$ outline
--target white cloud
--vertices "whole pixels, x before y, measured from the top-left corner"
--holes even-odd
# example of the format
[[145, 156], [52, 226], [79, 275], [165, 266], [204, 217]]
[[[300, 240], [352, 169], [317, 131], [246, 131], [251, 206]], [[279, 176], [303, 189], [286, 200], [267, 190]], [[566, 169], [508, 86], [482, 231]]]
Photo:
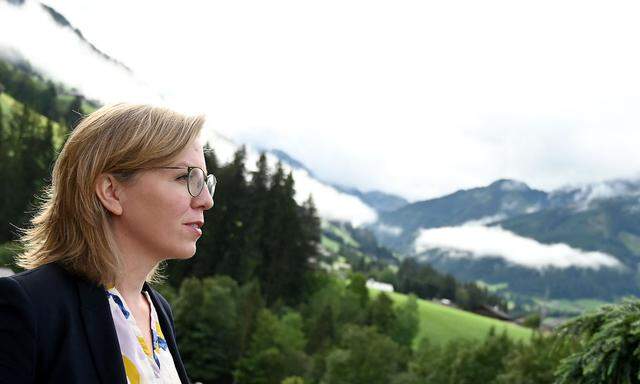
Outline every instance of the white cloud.
[[379, 222], [375, 224], [376, 229], [380, 232], [385, 234], [394, 236], [398, 236], [402, 234], [403, 230], [401, 227], [388, 225]]
[[640, 195], [640, 184], [637, 180], [633, 182], [617, 180], [603, 182], [591, 184], [581, 187], [579, 192], [576, 196], [576, 201], [580, 201], [586, 204], [598, 199], [607, 199], [622, 196]]
[[517, 181], [512, 180], [508, 180], [500, 183], [500, 189], [506, 191], [525, 191], [529, 188], [528, 187], [525, 183]]
[[295, 181], [296, 195], [296, 199], [300, 204], [307, 199], [309, 195], [313, 195], [314, 202], [318, 209], [318, 213], [323, 217], [330, 220], [335, 220], [348, 221], [357, 226], [364, 224], [373, 222], [377, 220], [377, 215], [373, 209], [365, 204], [356, 197], [339, 192], [335, 189], [324, 184], [311, 177], [305, 170], [296, 169], [292, 171]]
[[597, 269], [602, 267], [617, 268], [624, 267], [614, 256], [600, 252], [588, 252], [574, 248], [562, 243], [554, 244], [543, 244], [529, 238], [522, 237], [499, 227], [488, 227], [477, 225], [467, 225], [456, 227], [449, 227], [421, 230], [414, 247], [418, 253], [431, 249], [438, 248], [450, 249], [463, 252], [452, 252], [453, 257], [469, 256], [476, 258], [498, 257], [509, 263], [536, 269], [543, 269], [547, 267], [564, 268], [575, 267]]
[[490, 216], [486, 216], [476, 220], [471, 220], [466, 222], [461, 225], [463, 226], [482, 226], [497, 222], [503, 220], [507, 218], [507, 216], [503, 214], [495, 214], [497, 215]]
[[[68, 17], [97, 46], [127, 64], [167, 95], [172, 105], [180, 110], [207, 111], [212, 128], [239, 142], [246, 141], [257, 146], [281, 148], [310, 167], [320, 178], [362, 189], [380, 189], [414, 199], [438, 196], [458, 189], [484, 185], [499, 178], [520, 179], [537, 188], [549, 189], [573, 183], [629, 176], [640, 170], [640, 158], [637, 154], [640, 92], [640, 51], [632, 49], [640, 32], [637, 2], [536, 1], [527, 3], [507, 1], [327, 1], [312, 3], [294, 1], [168, 2], [114, 0], [109, 2], [47, 1]], [[50, 65], [69, 66], [84, 87], [100, 80], [106, 88], [110, 80], [96, 66], [76, 63], [76, 56], [61, 49], [51, 50], [34, 48], [39, 63], [50, 59]], [[2, 20], [0, 38], [25, 45], [24, 37], [13, 34], [40, 31], [37, 20]], [[128, 92], [110, 93], [109, 97], [125, 97]], [[34, 34], [35, 41], [50, 41]]]
[[84, 42], [69, 28], [61, 28], [43, 8], [36, 1], [27, 1], [21, 6], [11, 5], [3, 0], [0, 4], [0, 49], [5, 51], [15, 49], [36, 68], [52, 78], [78, 90], [85, 95], [105, 102], [128, 101], [162, 103], [162, 96], [121, 67], [105, 60]]
[[[356, 197], [342, 193], [331, 187], [318, 181], [309, 175], [307, 171], [293, 168], [286, 164], [282, 164], [285, 172], [293, 172], [296, 193], [295, 198], [300, 205], [312, 194], [319, 216], [329, 220], [335, 220], [351, 222], [355, 226], [376, 221], [378, 216], [375, 211]], [[239, 147], [236, 143], [211, 131], [207, 130], [204, 137], [212, 146], [218, 159], [222, 163], [229, 163]], [[247, 179], [250, 179], [250, 172], [256, 170], [256, 163], [259, 157], [259, 152], [250, 147], [247, 147], [246, 161]], [[278, 161], [277, 156], [267, 153], [267, 164], [272, 172]]]

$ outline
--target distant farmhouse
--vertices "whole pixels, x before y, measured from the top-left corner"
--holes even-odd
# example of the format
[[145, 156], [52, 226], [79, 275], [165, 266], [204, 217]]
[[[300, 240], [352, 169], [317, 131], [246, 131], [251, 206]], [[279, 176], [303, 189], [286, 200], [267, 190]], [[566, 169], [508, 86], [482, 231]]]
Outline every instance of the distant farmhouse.
[[480, 307], [473, 311], [474, 313], [493, 318], [505, 321], [513, 321], [510, 315], [500, 310], [497, 306], [481, 305]]
[[394, 288], [393, 285], [386, 283], [376, 281], [372, 279], [368, 279], [366, 283], [366, 287], [370, 289], [372, 289], [384, 292], [394, 292]]

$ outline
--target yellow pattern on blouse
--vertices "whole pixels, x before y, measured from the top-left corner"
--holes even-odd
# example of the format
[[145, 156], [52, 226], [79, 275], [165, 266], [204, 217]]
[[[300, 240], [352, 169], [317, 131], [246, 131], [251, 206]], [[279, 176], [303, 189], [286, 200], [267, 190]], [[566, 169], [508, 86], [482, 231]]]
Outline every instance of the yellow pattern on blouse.
[[181, 384], [174, 362], [158, 320], [157, 313], [148, 292], [143, 293], [148, 302], [151, 309], [150, 324], [153, 348], [150, 350], [129, 308], [119, 292], [114, 287], [107, 290], [111, 312], [117, 335], [128, 384]]

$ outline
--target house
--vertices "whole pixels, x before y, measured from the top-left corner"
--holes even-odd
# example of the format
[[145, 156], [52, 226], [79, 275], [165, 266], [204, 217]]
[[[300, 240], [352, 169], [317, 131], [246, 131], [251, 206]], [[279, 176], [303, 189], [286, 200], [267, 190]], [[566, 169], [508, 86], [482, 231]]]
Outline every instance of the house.
[[480, 315], [497, 319], [505, 321], [513, 321], [510, 315], [506, 313], [501, 310], [496, 306], [490, 306], [485, 304], [472, 311]]
[[366, 283], [366, 287], [370, 289], [372, 289], [384, 292], [394, 292], [394, 288], [393, 285], [386, 283], [376, 281], [373, 279], [368, 279]]

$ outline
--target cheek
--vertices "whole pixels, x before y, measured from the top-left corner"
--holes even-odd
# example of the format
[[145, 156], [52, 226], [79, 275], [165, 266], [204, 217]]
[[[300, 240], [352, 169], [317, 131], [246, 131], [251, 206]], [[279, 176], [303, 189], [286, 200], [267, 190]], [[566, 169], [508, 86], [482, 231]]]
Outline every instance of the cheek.
[[[162, 221], [163, 225], [168, 228], [175, 228], [182, 224], [184, 218], [188, 212], [190, 207], [188, 199], [178, 194], [175, 194], [171, 196], [167, 195], [161, 196], [157, 199], [154, 205], [150, 207], [151, 219], [152, 220]], [[160, 218], [163, 220], [156, 220]]]
[[158, 234], [173, 232], [179, 226], [190, 207], [190, 203], [189, 199], [179, 193], [181, 191], [174, 191], [170, 189], [149, 188], [141, 191], [136, 197], [134, 202], [128, 206], [129, 220], [130, 225], [138, 225], [140, 230], [148, 229]]

